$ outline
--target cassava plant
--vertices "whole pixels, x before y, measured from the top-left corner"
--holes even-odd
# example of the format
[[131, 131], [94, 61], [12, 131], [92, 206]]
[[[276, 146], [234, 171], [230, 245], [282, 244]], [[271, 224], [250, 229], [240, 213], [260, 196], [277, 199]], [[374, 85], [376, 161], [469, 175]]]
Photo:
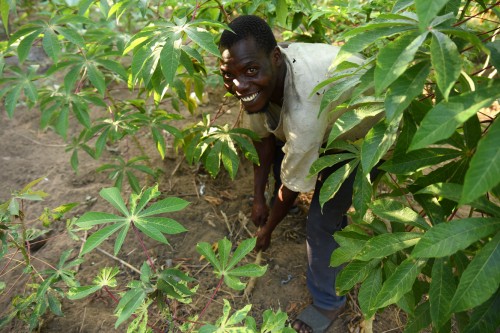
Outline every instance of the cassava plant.
[[[334, 266], [346, 265], [337, 280], [336, 289], [342, 295], [359, 285], [358, 301], [369, 329], [377, 312], [392, 304], [398, 305], [409, 317], [404, 332], [418, 332], [432, 326], [432, 332], [495, 332], [499, 325], [500, 245], [500, 124], [494, 106], [500, 97], [500, 83], [497, 72], [500, 65], [499, 42], [494, 40], [499, 32], [500, 13], [497, 1], [396, 1], [391, 12], [380, 13], [367, 23], [354, 27], [340, 35], [343, 44], [335, 63], [336, 69], [331, 77], [316, 88], [326, 89], [322, 104], [323, 113], [330, 102], [352, 89], [352, 98], [332, 112], [345, 108], [353, 109], [341, 116], [330, 133], [327, 149], [344, 149], [346, 154], [328, 155], [317, 160], [311, 170], [312, 175], [325, 167], [346, 160], [350, 160], [328, 179], [321, 191], [322, 204], [332, 197], [349, 174], [356, 172], [352, 219], [353, 223], [334, 236], [341, 247], [333, 252], [330, 263]], [[336, 139], [342, 131], [354, 127], [364, 118], [382, 115], [381, 120], [358, 142], [343, 142]], [[360, 65], [347, 62], [348, 56], [359, 52], [365, 53], [366, 60]], [[375, 167], [383, 174], [374, 180], [369, 177]]]
[[[499, 99], [500, 45], [496, 38], [500, 17], [499, 3], [494, 0], [445, 0], [299, 1], [225, 1], [53, 0], [43, 2], [0, 0], [0, 13], [6, 37], [0, 44], [0, 97], [10, 118], [21, 105], [41, 111], [41, 127], [55, 131], [69, 141], [67, 150], [72, 152], [71, 165], [77, 171], [80, 152], [99, 159], [110, 144], [131, 138], [135, 143], [139, 133], [147, 133], [163, 159], [167, 153], [165, 135], [172, 136], [177, 148], [183, 149], [189, 163], [202, 162], [213, 177], [219, 174], [221, 163], [233, 179], [237, 172], [240, 152], [255, 163], [256, 156], [250, 141], [254, 135], [226, 124], [216, 126], [208, 116], [182, 130], [174, 125], [181, 110], [196, 115], [196, 103], [211, 82], [220, 82], [213, 65], [219, 55], [216, 43], [220, 31], [236, 13], [264, 15], [284, 39], [314, 42], [342, 42], [332, 76], [317, 88], [326, 89], [321, 112], [328, 112], [328, 104], [349, 89], [352, 97], [338, 108], [349, 108], [332, 129], [327, 149], [341, 149], [346, 153], [322, 157], [312, 166], [311, 175], [334, 163], [349, 161], [327, 180], [321, 194], [322, 203], [332, 197], [344, 179], [356, 171], [352, 224], [335, 236], [341, 247], [332, 254], [332, 265], [346, 265], [337, 282], [338, 293], [346, 293], [359, 285], [358, 300], [368, 328], [376, 312], [394, 303], [409, 315], [405, 332], [417, 332], [431, 326], [433, 331], [494, 332], [499, 325], [499, 281], [500, 157], [499, 149], [500, 125], [495, 113], [484, 112]], [[134, 316], [130, 330], [148, 331], [148, 311], [157, 292], [168, 290], [187, 298], [190, 280], [182, 275], [172, 279], [184, 287], [167, 284], [168, 273], [161, 275], [147, 263], [141, 269], [142, 280], [132, 282], [128, 292], [117, 302], [121, 321]], [[93, 235], [85, 250], [119, 232], [117, 245], [133, 226], [165, 243], [161, 227], [145, 223], [136, 225], [132, 212], [120, 205], [120, 215], [110, 220], [94, 220], [110, 224]], [[379, 123], [363, 138], [353, 143], [336, 140], [343, 130], [356, 126], [364, 117], [382, 117]], [[218, 323], [199, 328], [204, 332], [238, 329], [249, 311], [247, 307], [231, 315], [227, 304]], [[73, 288], [75, 298], [97, 290], [114, 288], [114, 269], [104, 269], [91, 286]], [[116, 176], [128, 176], [135, 200], [147, 200], [145, 185], [127, 173], [125, 160], [136, 161], [137, 157], [121, 157], [122, 164], [102, 168], [114, 168]], [[216, 257], [202, 244], [205, 257], [214, 265], [217, 276], [222, 282], [231, 270], [224, 250]], [[40, 298], [56, 313], [59, 304], [44, 294], [57, 295], [59, 291], [43, 288]], [[352, 53], [362, 53], [366, 59], [361, 66], [346, 61]], [[283, 322], [283, 314], [266, 313], [264, 323]], [[117, 189], [107, 189], [103, 196], [121, 198]], [[182, 324], [166, 315], [180, 329], [191, 330], [190, 322]], [[265, 326], [260, 331], [280, 331], [284, 326]], [[45, 54], [44, 62], [33, 58], [35, 49]], [[382, 173], [374, 180], [368, 176], [374, 167]], [[247, 330], [256, 331], [251, 319], [246, 319]], [[2, 232], [3, 248], [11, 240]], [[240, 284], [227, 278], [234, 287]], [[224, 240], [218, 246], [228, 248]]]

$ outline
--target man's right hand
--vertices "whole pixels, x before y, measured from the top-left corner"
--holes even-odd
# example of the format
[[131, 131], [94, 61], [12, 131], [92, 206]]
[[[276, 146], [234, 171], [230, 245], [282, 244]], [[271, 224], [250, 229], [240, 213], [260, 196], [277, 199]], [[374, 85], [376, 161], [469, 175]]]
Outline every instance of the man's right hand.
[[251, 219], [256, 227], [260, 227], [264, 225], [267, 221], [269, 214], [269, 207], [264, 203], [259, 204], [254, 202], [252, 209]]

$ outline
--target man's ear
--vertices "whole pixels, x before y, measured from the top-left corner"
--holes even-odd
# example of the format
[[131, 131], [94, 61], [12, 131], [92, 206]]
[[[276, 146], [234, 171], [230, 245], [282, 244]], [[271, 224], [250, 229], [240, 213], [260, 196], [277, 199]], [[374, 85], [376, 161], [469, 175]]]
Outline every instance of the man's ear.
[[273, 61], [276, 66], [279, 66], [283, 64], [284, 59], [280, 49], [277, 45], [273, 50], [271, 56]]

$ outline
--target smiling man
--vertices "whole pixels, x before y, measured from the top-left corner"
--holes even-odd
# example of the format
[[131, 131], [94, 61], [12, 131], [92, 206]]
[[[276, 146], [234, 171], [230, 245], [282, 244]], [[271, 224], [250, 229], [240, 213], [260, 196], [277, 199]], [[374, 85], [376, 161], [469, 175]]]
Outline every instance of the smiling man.
[[[316, 180], [308, 176], [310, 167], [319, 156], [320, 149], [327, 138], [332, 124], [343, 112], [336, 112], [334, 117], [326, 111], [319, 114], [320, 105], [323, 91], [311, 94], [314, 88], [327, 78], [330, 66], [338, 52], [338, 47], [324, 44], [293, 43], [286, 46], [279, 46], [268, 24], [256, 15], [239, 16], [228, 25], [233, 31], [223, 31], [219, 45], [221, 53], [220, 69], [226, 90], [238, 98], [245, 111], [242, 125], [257, 133], [262, 141], [254, 142], [260, 161], [260, 165], [254, 165], [254, 200], [252, 210], [252, 221], [260, 228], [257, 234], [256, 250], [266, 250], [270, 244], [272, 232], [288, 213], [299, 193], [314, 190], [307, 221], [307, 244], [308, 258], [307, 285], [313, 299], [313, 304], [307, 307], [291, 325], [298, 332], [324, 332], [345, 308], [345, 297], [335, 294], [335, 279], [340, 269], [330, 267], [330, 255], [338, 246], [332, 235], [347, 225], [346, 213], [352, 202], [353, 180], [355, 172], [345, 181], [336, 195], [321, 208], [319, 202], [319, 191], [325, 179], [341, 166], [337, 164], [322, 171]], [[341, 135], [343, 139], [355, 140], [363, 137], [377, 119], [372, 119]], [[270, 209], [267, 205], [264, 193], [273, 164], [278, 185]], [[340, 105], [348, 96], [343, 97], [332, 103], [330, 109]], [[352, 57], [349, 61], [360, 62], [362, 58]]]

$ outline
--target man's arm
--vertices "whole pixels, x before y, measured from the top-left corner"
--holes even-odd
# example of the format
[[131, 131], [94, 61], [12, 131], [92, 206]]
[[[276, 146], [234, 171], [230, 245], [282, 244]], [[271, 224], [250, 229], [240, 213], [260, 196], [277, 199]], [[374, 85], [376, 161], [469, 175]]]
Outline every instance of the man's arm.
[[269, 247], [272, 233], [279, 223], [285, 218], [293, 204], [299, 193], [292, 191], [282, 184], [279, 190], [277, 198], [275, 198], [270, 214], [266, 222], [257, 233], [257, 243], [255, 248], [258, 252], [260, 250], [264, 251]]
[[271, 166], [274, 159], [276, 144], [274, 135], [267, 136], [260, 141], [255, 141], [254, 144], [260, 161], [260, 165], [254, 165], [254, 198], [252, 210], [252, 222], [258, 227], [265, 224], [269, 215], [269, 210], [267, 206], [265, 195], [266, 186], [267, 184]]

